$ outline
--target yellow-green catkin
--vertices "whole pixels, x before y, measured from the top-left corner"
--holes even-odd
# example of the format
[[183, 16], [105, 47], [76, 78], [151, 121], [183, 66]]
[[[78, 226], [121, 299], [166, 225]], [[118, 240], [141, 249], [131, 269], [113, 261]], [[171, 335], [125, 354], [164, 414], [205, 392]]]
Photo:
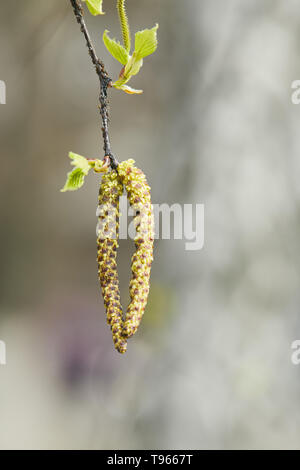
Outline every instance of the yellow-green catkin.
[[99, 207], [98, 212], [99, 220], [97, 238], [98, 258], [98, 273], [107, 316], [107, 322], [111, 327], [114, 344], [116, 349], [122, 354], [126, 352], [127, 346], [127, 342], [122, 333], [122, 328], [123, 324], [122, 320], [122, 308], [120, 299], [119, 284], [117, 269], [117, 255], [119, 227], [119, 198], [123, 192], [123, 185], [119, 180], [116, 171], [112, 171], [103, 175], [99, 193]]
[[147, 302], [150, 286], [150, 274], [153, 257], [154, 231], [154, 222], [153, 207], [151, 202], [150, 188], [143, 172], [134, 166], [134, 160], [128, 160], [119, 164], [117, 171], [118, 173], [120, 182], [124, 185], [130, 205], [135, 211], [135, 221], [136, 231], [135, 242], [136, 250], [132, 257], [132, 262], [131, 266], [132, 272], [132, 277], [129, 288], [131, 301], [127, 309], [126, 315], [123, 324], [122, 334], [126, 339], [135, 334], [140, 324]]
[[125, 0], [117, 0], [117, 7], [122, 33], [124, 46], [128, 53], [129, 51], [130, 53], [131, 45], [131, 41], [129, 25], [128, 18], [126, 13]]

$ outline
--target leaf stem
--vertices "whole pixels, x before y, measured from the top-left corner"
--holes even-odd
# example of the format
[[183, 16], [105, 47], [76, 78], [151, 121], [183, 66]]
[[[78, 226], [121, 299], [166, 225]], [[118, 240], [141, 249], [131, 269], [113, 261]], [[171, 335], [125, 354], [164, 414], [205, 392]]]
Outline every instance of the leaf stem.
[[111, 169], [116, 169], [118, 165], [118, 162], [112, 153], [111, 148], [108, 125], [109, 122], [108, 105], [107, 89], [111, 87], [112, 81], [109, 77], [105, 69], [104, 63], [98, 58], [93, 44], [90, 37], [86, 24], [83, 17], [83, 12], [82, 5], [80, 0], [70, 0], [76, 19], [85, 38], [89, 53], [96, 70], [100, 83], [100, 93], [99, 100], [100, 104], [99, 108], [102, 120], [102, 133], [104, 144], [104, 155], [110, 158]]
[[131, 46], [131, 40], [129, 24], [128, 18], [126, 13], [125, 0], [117, 0], [117, 7], [122, 33], [124, 46], [128, 53], [130, 52]]

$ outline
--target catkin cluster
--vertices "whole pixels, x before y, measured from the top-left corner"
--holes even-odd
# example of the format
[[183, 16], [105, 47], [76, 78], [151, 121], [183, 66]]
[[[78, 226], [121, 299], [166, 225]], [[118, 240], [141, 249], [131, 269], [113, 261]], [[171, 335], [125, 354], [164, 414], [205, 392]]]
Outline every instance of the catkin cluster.
[[[107, 314], [107, 321], [111, 325], [115, 347], [121, 353], [126, 352], [127, 339], [136, 333], [139, 326], [146, 307], [150, 285], [150, 272], [153, 259], [154, 223], [153, 208], [151, 202], [150, 188], [143, 172], [134, 166], [134, 160], [129, 160], [119, 164], [117, 169], [103, 176], [99, 196], [100, 211], [99, 215], [100, 229], [98, 233], [98, 254], [99, 276]], [[121, 306], [116, 258], [117, 254], [119, 225], [119, 198], [123, 192], [123, 188], [125, 188], [130, 205], [135, 210], [135, 226], [136, 230], [135, 241], [136, 250], [132, 257], [131, 263], [132, 277], [129, 288], [130, 292], [130, 301], [124, 319]]]

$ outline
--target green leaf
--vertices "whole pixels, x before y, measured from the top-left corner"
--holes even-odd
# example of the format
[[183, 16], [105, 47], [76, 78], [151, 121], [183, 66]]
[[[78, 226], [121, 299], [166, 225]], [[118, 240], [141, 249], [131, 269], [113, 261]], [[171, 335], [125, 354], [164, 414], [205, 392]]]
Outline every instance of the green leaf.
[[138, 74], [143, 64], [143, 58], [153, 53], [157, 48], [157, 37], [158, 23], [157, 25], [151, 29], [147, 29], [137, 32], [135, 36], [135, 50], [131, 56], [121, 44], [114, 39], [113, 40], [109, 38], [107, 29], [103, 35], [103, 40], [106, 47], [113, 57], [115, 58], [124, 65], [117, 81], [113, 83], [114, 88], [124, 91], [130, 94], [141, 94], [143, 90], [136, 90], [126, 85], [125, 84], [134, 76]]
[[85, 1], [87, 4], [87, 6], [90, 12], [93, 16], [102, 15], [104, 14], [102, 7], [103, 0], [82, 0]]
[[156, 26], [151, 29], [147, 29], [140, 31], [135, 34], [135, 52], [137, 59], [142, 59], [145, 57], [154, 53], [157, 48], [158, 43], [157, 38], [157, 30], [159, 26], [157, 23]]
[[67, 178], [65, 185], [61, 191], [62, 192], [70, 191], [74, 191], [78, 189], [83, 186], [84, 182], [85, 174], [80, 168], [75, 168], [75, 169], [68, 173]]
[[64, 187], [60, 192], [72, 191], [76, 190], [83, 186], [85, 177], [88, 173], [92, 166], [90, 162], [84, 157], [80, 155], [76, 154], [72, 152], [69, 152], [69, 158], [72, 160], [70, 164], [76, 167], [72, 171], [68, 173], [66, 182]]
[[103, 41], [107, 49], [113, 57], [121, 63], [121, 64], [126, 65], [129, 60], [129, 54], [123, 46], [118, 42], [114, 39], [109, 38], [108, 34], [109, 30], [105, 30], [103, 34]]

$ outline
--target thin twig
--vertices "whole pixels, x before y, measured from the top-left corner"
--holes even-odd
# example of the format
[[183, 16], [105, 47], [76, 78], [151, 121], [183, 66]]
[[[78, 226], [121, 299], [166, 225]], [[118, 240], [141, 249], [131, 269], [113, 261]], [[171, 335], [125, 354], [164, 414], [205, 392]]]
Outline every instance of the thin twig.
[[108, 112], [108, 103], [107, 90], [111, 85], [112, 81], [109, 77], [105, 69], [104, 63], [98, 58], [83, 17], [83, 10], [80, 0], [70, 0], [78, 23], [85, 38], [89, 53], [96, 70], [100, 83], [100, 95], [99, 99], [100, 103], [99, 107], [102, 120], [102, 132], [104, 144], [104, 154], [110, 158], [111, 168], [116, 169], [118, 165], [118, 162], [111, 151], [111, 147], [108, 128], [109, 117]]

